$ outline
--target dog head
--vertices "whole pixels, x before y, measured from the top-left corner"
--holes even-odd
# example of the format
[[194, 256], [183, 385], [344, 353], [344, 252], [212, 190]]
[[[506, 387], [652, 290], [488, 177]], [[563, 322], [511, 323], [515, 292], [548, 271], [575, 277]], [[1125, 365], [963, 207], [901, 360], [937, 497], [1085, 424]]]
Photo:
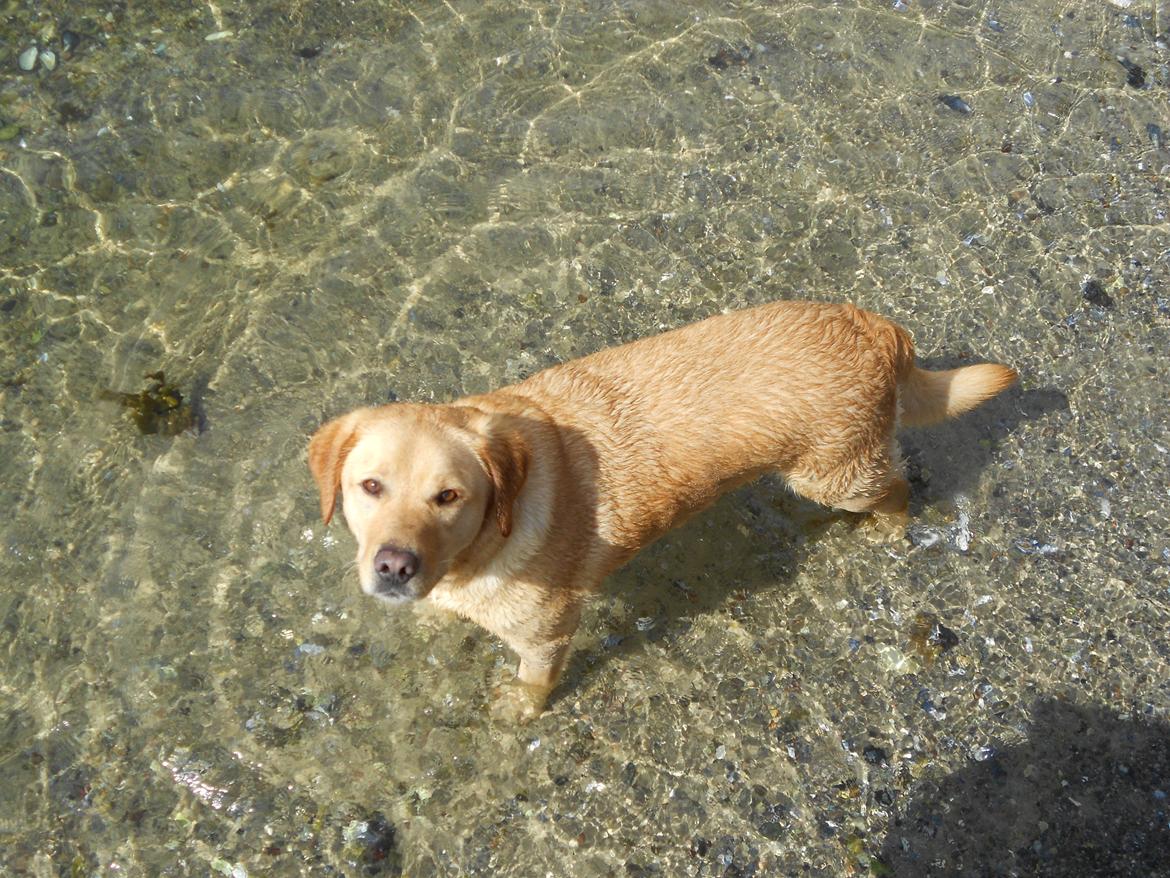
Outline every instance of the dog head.
[[528, 448], [520, 434], [490, 414], [468, 407], [398, 403], [376, 408], [359, 409], [323, 425], [309, 441], [309, 465], [319, 489], [323, 520], [330, 522], [339, 492], [347, 524], [357, 541], [357, 565], [362, 588], [367, 593], [394, 602], [421, 598], [482, 540], [497, 531], [501, 538], [511, 534], [514, 506], [528, 472]]

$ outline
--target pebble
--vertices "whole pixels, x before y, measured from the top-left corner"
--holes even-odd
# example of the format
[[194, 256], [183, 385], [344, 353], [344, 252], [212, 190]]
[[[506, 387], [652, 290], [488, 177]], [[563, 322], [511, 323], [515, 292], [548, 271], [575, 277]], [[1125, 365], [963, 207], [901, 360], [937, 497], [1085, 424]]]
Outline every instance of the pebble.
[[61, 34], [61, 40], [64, 53], [69, 54], [75, 50], [82, 39], [79, 34], [70, 30], [64, 30]]
[[1125, 58], [1117, 58], [1118, 62], [1123, 66], [1127, 73], [1127, 84], [1136, 89], [1143, 89], [1146, 85], [1146, 77], [1144, 69], [1139, 65], [1132, 62]]
[[234, 35], [234, 32], [230, 30], [225, 30], [216, 32], [206, 35], [204, 39], [209, 42], [224, 40]]
[[1107, 292], [1102, 284], [1096, 278], [1090, 278], [1083, 283], [1082, 288], [1082, 296], [1089, 304], [1106, 309], [1113, 308], [1115, 304], [1113, 297]]
[[863, 756], [866, 762], [873, 765], [884, 765], [888, 764], [888, 755], [884, 749], [871, 745], [867, 745], [863, 751]]
[[919, 525], [913, 525], [909, 531], [909, 535], [912, 542], [915, 546], [922, 548], [928, 548], [940, 542], [943, 536], [940, 532], [932, 528]]
[[973, 113], [973, 108], [960, 97], [956, 95], [939, 95], [938, 100], [952, 110], [965, 114], [969, 114]]
[[354, 840], [361, 845], [359, 859], [365, 867], [363, 871], [369, 874], [376, 874], [384, 870], [392, 873], [399, 872], [400, 868], [395, 865], [400, 856], [398, 849], [397, 834], [394, 826], [388, 822], [382, 812], [375, 812], [361, 824]]
[[956, 633], [943, 624], [934, 613], [918, 612], [910, 627], [909, 640], [911, 646], [928, 664], [932, 664], [941, 654], [957, 646], [960, 641]]
[[35, 68], [38, 57], [38, 49], [35, 45], [27, 48], [18, 56], [18, 62], [20, 69], [27, 72], [31, 71]]

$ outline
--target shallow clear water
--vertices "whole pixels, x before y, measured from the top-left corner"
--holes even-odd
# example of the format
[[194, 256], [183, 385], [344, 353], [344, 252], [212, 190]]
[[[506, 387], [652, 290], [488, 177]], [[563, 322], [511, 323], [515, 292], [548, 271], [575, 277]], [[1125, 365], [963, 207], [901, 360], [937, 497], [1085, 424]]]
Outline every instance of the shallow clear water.
[[[1166, 350], [1170, 347], [1168, 18], [1161, 2], [524, 3], [260, 3], [194, 4], [7, 3], [0, 19], [0, 504], [0, 866], [17, 875], [443, 875], [1154, 874], [1170, 860], [1170, 537]], [[908, 325], [927, 360], [997, 359], [1020, 368], [1023, 386], [958, 423], [906, 435], [917, 522], [905, 544], [875, 548], [854, 531], [854, 520], [801, 504], [768, 480], [735, 493], [614, 575], [586, 618], [570, 670], [547, 716], [523, 730], [490, 724], [485, 704], [513, 658], [476, 628], [392, 611], [359, 595], [343, 523], [322, 527], [303, 454], [308, 435], [328, 415], [386, 399], [443, 400], [501, 385], [561, 360], [723, 310], [779, 298], [849, 299]], [[143, 436], [109, 391], [139, 393], [158, 369], [194, 403], [201, 430]], [[55, 69], [17, 67], [30, 40], [54, 50]], [[63, 29], [82, 35], [72, 54], [62, 52]]]

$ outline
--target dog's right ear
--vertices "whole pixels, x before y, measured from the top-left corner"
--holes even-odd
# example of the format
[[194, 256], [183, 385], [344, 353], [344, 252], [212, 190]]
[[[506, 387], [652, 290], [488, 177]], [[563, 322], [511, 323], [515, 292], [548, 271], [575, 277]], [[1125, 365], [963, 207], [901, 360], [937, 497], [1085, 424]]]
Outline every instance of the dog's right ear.
[[331, 521], [341, 483], [341, 474], [346, 458], [357, 441], [356, 419], [353, 412], [328, 422], [318, 429], [310, 440], [308, 452], [308, 464], [319, 489], [321, 514], [325, 525]]

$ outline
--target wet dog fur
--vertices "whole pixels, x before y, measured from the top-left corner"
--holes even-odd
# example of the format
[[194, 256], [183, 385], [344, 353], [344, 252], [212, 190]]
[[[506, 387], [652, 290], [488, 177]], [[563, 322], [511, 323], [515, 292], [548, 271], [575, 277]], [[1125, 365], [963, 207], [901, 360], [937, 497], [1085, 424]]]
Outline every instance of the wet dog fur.
[[779, 302], [719, 316], [549, 368], [516, 385], [446, 404], [397, 403], [350, 412], [323, 425], [310, 440], [308, 461], [320, 493], [321, 515], [328, 524], [340, 495], [347, 525], [357, 540], [357, 567], [363, 591], [391, 602], [421, 601], [466, 617], [503, 639], [521, 658], [515, 681], [498, 692], [492, 711], [517, 722], [537, 716], [561, 674], [584, 602], [608, 574], [657, 538], [726, 492], [770, 470], [780, 473], [795, 492], [829, 507], [873, 514], [875, 532], [898, 538], [907, 522], [908, 489], [894, 436], [898, 425], [924, 425], [960, 414], [1012, 385], [1017, 373], [1004, 365], [982, 364], [942, 372], [918, 369], [909, 333], [884, 318], [849, 305]]

